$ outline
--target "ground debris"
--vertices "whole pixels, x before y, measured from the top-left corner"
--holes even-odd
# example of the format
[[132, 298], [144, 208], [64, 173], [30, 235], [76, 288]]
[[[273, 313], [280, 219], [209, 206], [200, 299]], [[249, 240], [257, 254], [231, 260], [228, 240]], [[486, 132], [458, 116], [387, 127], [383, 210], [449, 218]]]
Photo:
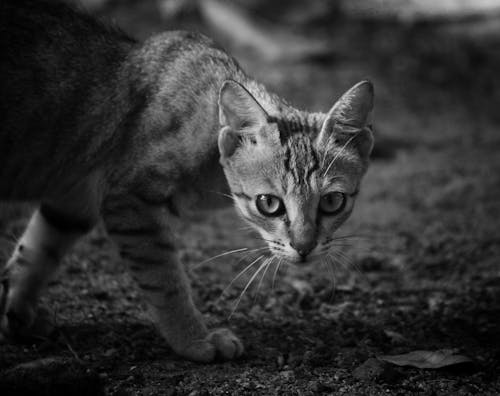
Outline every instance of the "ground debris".
[[393, 382], [400, 377], [400, 373], [395, 370], [392, 366], [385, 362], [375, 358], [369, 358], [361, 365], [356, 368], [353, 372], [353, 377], [359, 380], [370, 381]]
[[455, 354], [456, 350], [452, 349], [444, 349], [442, 350], [432, 351], [420, 350], [398, 355], [384, 355], [377, 358], [381, 360], [399, 366], [410, 366], [423, 369], [437, 369], [449, 366], [467, 363], [469, 364], [473, 362], [468, 356]]
[[104, 395], [104, 388], [98, 373], [87, 367], [75, 359], [54, 357], [48, 357], [20, 364], [0, 372], [0, 392], [3, 396], [14, 395], [35, 395], [39, 396], [46, 395], [54, 396], [61, 395], [68, 395], [77, 396], [90, 395], [95, 396]]

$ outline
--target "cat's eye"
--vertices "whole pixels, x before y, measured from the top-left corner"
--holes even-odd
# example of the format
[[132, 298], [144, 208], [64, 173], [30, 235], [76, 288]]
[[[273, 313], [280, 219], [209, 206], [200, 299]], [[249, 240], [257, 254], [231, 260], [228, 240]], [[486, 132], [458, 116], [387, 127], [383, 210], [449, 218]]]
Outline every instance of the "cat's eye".
[[272, 217], [280, 216], [285, 213], [285, 207], [283, 201], [279, 198], [275, 196], [268, 194], [260, 194], [262, 195], [257, 195], [256, 200], [256, 206], [259, 212], [265, 216]]
[[323, 214], [330, 215], [334, 215], [340, 212], [345, 208], [346, 202], [346, 197], [344, 193], [338, 192], [331, 192], [322, 196], [319, 203], [319, 209]]

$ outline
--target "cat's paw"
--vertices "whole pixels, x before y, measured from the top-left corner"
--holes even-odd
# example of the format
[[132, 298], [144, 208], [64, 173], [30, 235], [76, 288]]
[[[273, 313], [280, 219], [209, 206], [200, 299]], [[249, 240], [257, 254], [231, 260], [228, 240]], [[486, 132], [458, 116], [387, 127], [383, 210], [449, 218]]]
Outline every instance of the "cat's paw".
[[229, 329], [223, 328], [219, 328], [210, 331], [208, 335], [203, 339], [194, 341], [186, 348], [177, 352], [181, 355], [190, 360], [206, 363], [214, 361], [215, 359], [230, 360], [237, 358], [243, 354], [244, 348], [242, 343], [237, 336], [232, 333]]
[[7, 309], [5, 313], [0, 316], [0, 337], [3, 341], [8, 340], [21, 341], [36, 338], [45, 338], [51, 335], [55, 328], [49, 311], [43, 308], [34, 309], [30, 307], [25, 307], [22, 309], [15, 309], [11, 308]]
[[4, 270], [0, 279], [0, 341], [29, 339], [35, 337], [39, 338], [48, 336], [54, 331], [54, 327], [53, 317], [48, 310], [42, 307], [37, 308], [33, 305], [24, 300], [17, 298], [13, 298], [13, 293], [8, 293], [12, 291], [8, 272]]

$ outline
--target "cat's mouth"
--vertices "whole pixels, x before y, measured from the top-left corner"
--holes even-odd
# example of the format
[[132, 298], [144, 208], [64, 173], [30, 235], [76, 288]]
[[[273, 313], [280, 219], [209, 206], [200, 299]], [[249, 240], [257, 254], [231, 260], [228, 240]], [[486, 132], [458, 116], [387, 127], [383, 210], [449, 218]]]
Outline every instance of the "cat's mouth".
[[310, 254], [312, 255], [304, 256], [306, 257], [300, 256], [299, 259], [294, 263], [301, 265], [310, 265], [319, 262], [321, 256], [317, 254]]
[[289, 252], [285, 252], [281, 250], [277, 250], [270, 247], [270, 250], [273, 256], [277, 257], [278, 259], [283, 260], [291, 264], [302, 266], [307, 266], [315, 263], [320, 261], [321, 255], [313, 252], [309, 254], [304, 256], [297, 253]]
[[263, 235], [262, 239], [266, 241], [268, 250], [271, 255], [277, 259], [292, 264], [300, 266], [304, 266], [319, 262], [324, 255], [319, 246], [315, 246], [311, 249], [305, 252], [301, 252], [298, 250], [289, 242], [271, 239], [268, 235]]

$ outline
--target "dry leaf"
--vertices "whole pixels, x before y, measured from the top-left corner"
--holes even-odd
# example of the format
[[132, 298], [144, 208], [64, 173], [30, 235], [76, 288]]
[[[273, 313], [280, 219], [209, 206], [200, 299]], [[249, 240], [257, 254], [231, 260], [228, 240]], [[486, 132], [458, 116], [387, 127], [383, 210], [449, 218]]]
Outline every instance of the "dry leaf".
[[393, 343], [402, 343], [406, 342], [406, 338], [401, 334], [397, 332], [390, 330], [384, 330], [385, 335], [390, 338]]
[[472, 360], [466, 356], [462, 355], [455, 355], [456, 350], [452, 349], [442, 349], [444, 350], [430, 351], [420, 350], [407, 353], [408, 354], [394, 355], [385, 355], [376, 357], [380, 360], [385, 361], [400, 366], [409, 366], [427, 369], [435, 369], [463, 363], [472, 362]]
[[338, 321], [341, 315], [354, 305], [351, 301], [345, 301], [334, 305], [330, 304], [322, 303], [319, 309], [319, 312], [322, 317], [329, 320]]

